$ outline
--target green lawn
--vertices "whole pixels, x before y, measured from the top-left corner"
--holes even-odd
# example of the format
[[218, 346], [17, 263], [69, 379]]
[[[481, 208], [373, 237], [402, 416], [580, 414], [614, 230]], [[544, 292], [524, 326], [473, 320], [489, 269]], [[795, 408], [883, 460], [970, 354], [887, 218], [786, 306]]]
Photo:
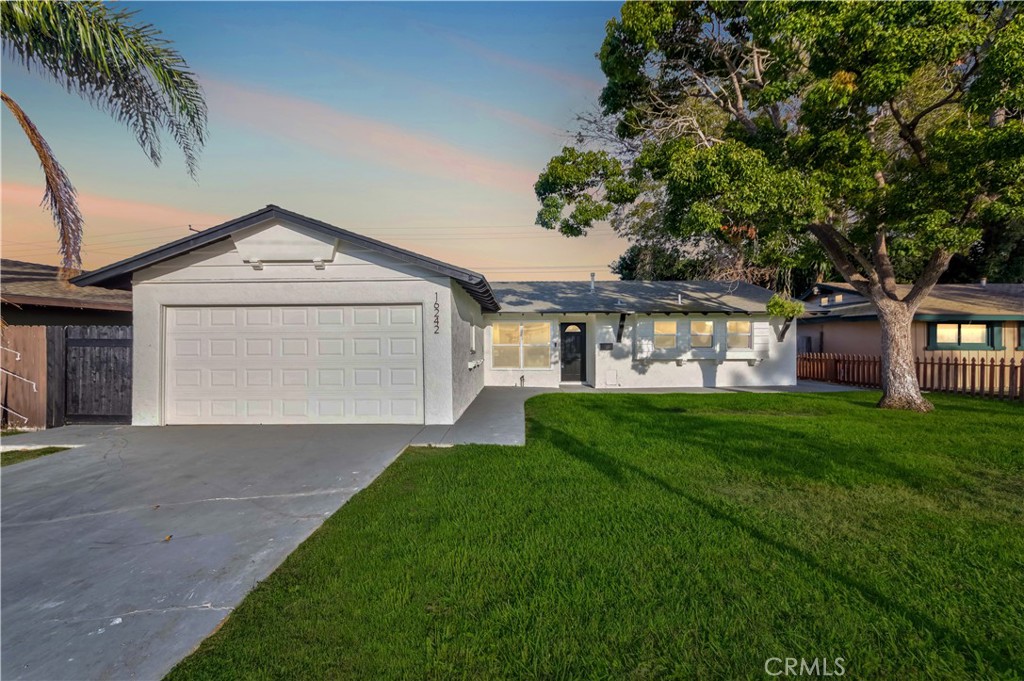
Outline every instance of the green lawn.
[[763, 667], [769, 657], [843, 658], [847, 679], [1021, 678], [1024, 671], [1024, 408], [990, 401], [935, 395], [932, 415], [874, 410], [877, 393], [819, 394], [637, 395], [549, 394], [528, 401], [528, 444], [525, 448], [485, 446], [409, 450], [367, 489], [355, 496], [244, 601], [220, 630], [171, 673], [170, 679], [258, 678], [323, 679], [520, 679], [770, 679]]
[[11, 465], [43, 456], [67, 450], [68, 447], [53, 446], [35, 449], [27, 449], [11, 450], [0, 453], [0, 467]]

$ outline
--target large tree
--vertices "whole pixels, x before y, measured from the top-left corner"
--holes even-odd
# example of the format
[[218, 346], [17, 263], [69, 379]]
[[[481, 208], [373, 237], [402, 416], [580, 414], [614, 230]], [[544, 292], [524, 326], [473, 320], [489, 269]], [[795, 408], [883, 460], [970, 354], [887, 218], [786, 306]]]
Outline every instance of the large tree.
[[767, 262], [759, 262], [758, 255], [748, 244], [735, 245], [716, 239], [703, 239], [680, 242], [664, 240], [641, 239], [630, 245], [622, 255], [610, 264], [610, 270], [624, 280], [738, 280], [765, 286], [785, 292], [802, 291], [815, 283], [834, 278], [831, 266], [826, 256], [811, 249], [806, 253], [797, 253], [795, 258], [787, 258], [783, 264], [771, 259]]
[[[983, 225], [1024, 216], [1024, 31], [1013, 3], [829, 2], [692, 2], [688, 3], [627, 3], [609, 25], [598, 56], [607, 81], [600, 98], [601, 113], [587, 118], [577, 148], [569, 147], [550, 161], [534, 188], [542, 204], [537, 224], [570, 236], [584, 235], [596, 221], [608, 220], [630, 235], [705, 236], [742, 241], [766, 259], [785, 264], [812, 241], [825, 252], [840, 274], [875, 306], [882, 327], [882, 407], [927, 411], [932, 405], [921, 396], [915, 373], [910, 329], [913, 315], [957, 253], [967, 252], [980, 237]], [[914, 285], [901, 297], [896, 272], [906, 273]]]
[[[198, 167], [198, 155], [205, 141], [207, 110], [199, 83], [185, 61], [155, 27], [137, 22], [134, 11], [113, 8], [96, 1], [0, 2], [0, 27], [4, 52], [30, 69], [40, 71], [68, 90], [84, 98], [128, 127], [153, 163], [159, 165], [161, 158], [161, 131], [166, 131], [184, 154], [189, 174], [194, 178]], [[40, 159], [46, 186], [43, 202], [50, 210], [57, 230], [59, 249], [65, 271], [79, 270], [84, 221], [78, 207], [75, 188], [45, 139], [22, 108], [5, 90], [1, 99], [22, 128]]]

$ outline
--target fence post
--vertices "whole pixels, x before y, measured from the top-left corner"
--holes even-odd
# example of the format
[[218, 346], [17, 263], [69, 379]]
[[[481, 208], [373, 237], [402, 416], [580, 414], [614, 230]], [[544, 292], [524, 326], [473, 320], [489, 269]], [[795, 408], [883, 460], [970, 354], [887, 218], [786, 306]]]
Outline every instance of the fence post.
[[1006, 361], [1005, 357], [1001, 357], [999, 364], [999, 398], [1001, 399], [1005, 398], [1006, 376], [1005, 365]]
[[1020, 371], [1021, 367], [1024, 367], [1024, 359], [1019, 367], [1016, 363], [1015, 359], [1011, 358], [1010, 363], [1010, 400], [1018, 399], [1020, 390]]

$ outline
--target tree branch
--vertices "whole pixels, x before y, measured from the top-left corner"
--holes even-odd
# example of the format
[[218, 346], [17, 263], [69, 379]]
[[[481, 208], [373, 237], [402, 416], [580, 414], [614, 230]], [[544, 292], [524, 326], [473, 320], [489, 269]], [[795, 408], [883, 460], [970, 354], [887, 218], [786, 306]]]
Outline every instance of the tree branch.
[[913, 314], [924, 299], [929, 295], [948, 266], [953, 254], [943, 249], [936, 249], [921, 274], [915, 282], [911, 290], [903, 300]]
[[886, 231], [883, 226], [876, 234], [873, 251], [875, 265], [878, 272], [880, 286], [887, 296], [894, 300], [899, 300], [896, 284], [896, 280], [894, 268], [887, 252]]
[[818, 240], [846, 281], [865, 297], [871, 297], [871, 284], [861, 274], [850, 260], [843, 245], [838, 238], [839, 232], [830, 225], [823, 223], [813, 223], [807, 228]]
[[923, 167], [928, 164], [923, 142], [917, 137], [915, 128], [910, 125], [903, 117], [897, 108], [893, 100], [889, 100], [888, 104], [893, 116], [900, 128], [899, 136], [908, 144]]

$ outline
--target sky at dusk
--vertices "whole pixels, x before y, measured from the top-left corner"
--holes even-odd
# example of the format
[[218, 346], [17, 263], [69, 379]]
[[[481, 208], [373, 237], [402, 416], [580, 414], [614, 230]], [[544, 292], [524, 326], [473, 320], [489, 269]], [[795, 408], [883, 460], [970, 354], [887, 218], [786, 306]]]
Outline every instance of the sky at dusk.
[[[594, 108], [603, 80], [596, 58], [607, 20], [617, 14], [619, 3], [162, 3], [118, 3], [139, 9], [139, 18], [164, 30], [201, 79], [210, 110], [209, 137], [196, 183], [188, 177], [181, 152], [165, 139], [163, 165], [154, 168], [129, 131], [76, 96], [5, 57], [2, 66], [3, 89], [19, 103], [45, 136], [77, 187], [86, 225], [84, 266], [90, 270], [188, 234], [188, 225], [202, 229], [272, 203], [484, 274], [490, 279], [584, 279], [594, 270], [599, 278], [613, 278], [607, 265], [629, 245], [606, 227], [583, 239], [569, 239], [534, 226], [537, 205], [532, 186], [547, 160], [571, 140], [575, 113]], [[57, 258], [55, 232], [48, 214], [39, 206], [44, 186], [38, 158], [6, 108], [2, 118], [2, 256], [55, 265]]]

